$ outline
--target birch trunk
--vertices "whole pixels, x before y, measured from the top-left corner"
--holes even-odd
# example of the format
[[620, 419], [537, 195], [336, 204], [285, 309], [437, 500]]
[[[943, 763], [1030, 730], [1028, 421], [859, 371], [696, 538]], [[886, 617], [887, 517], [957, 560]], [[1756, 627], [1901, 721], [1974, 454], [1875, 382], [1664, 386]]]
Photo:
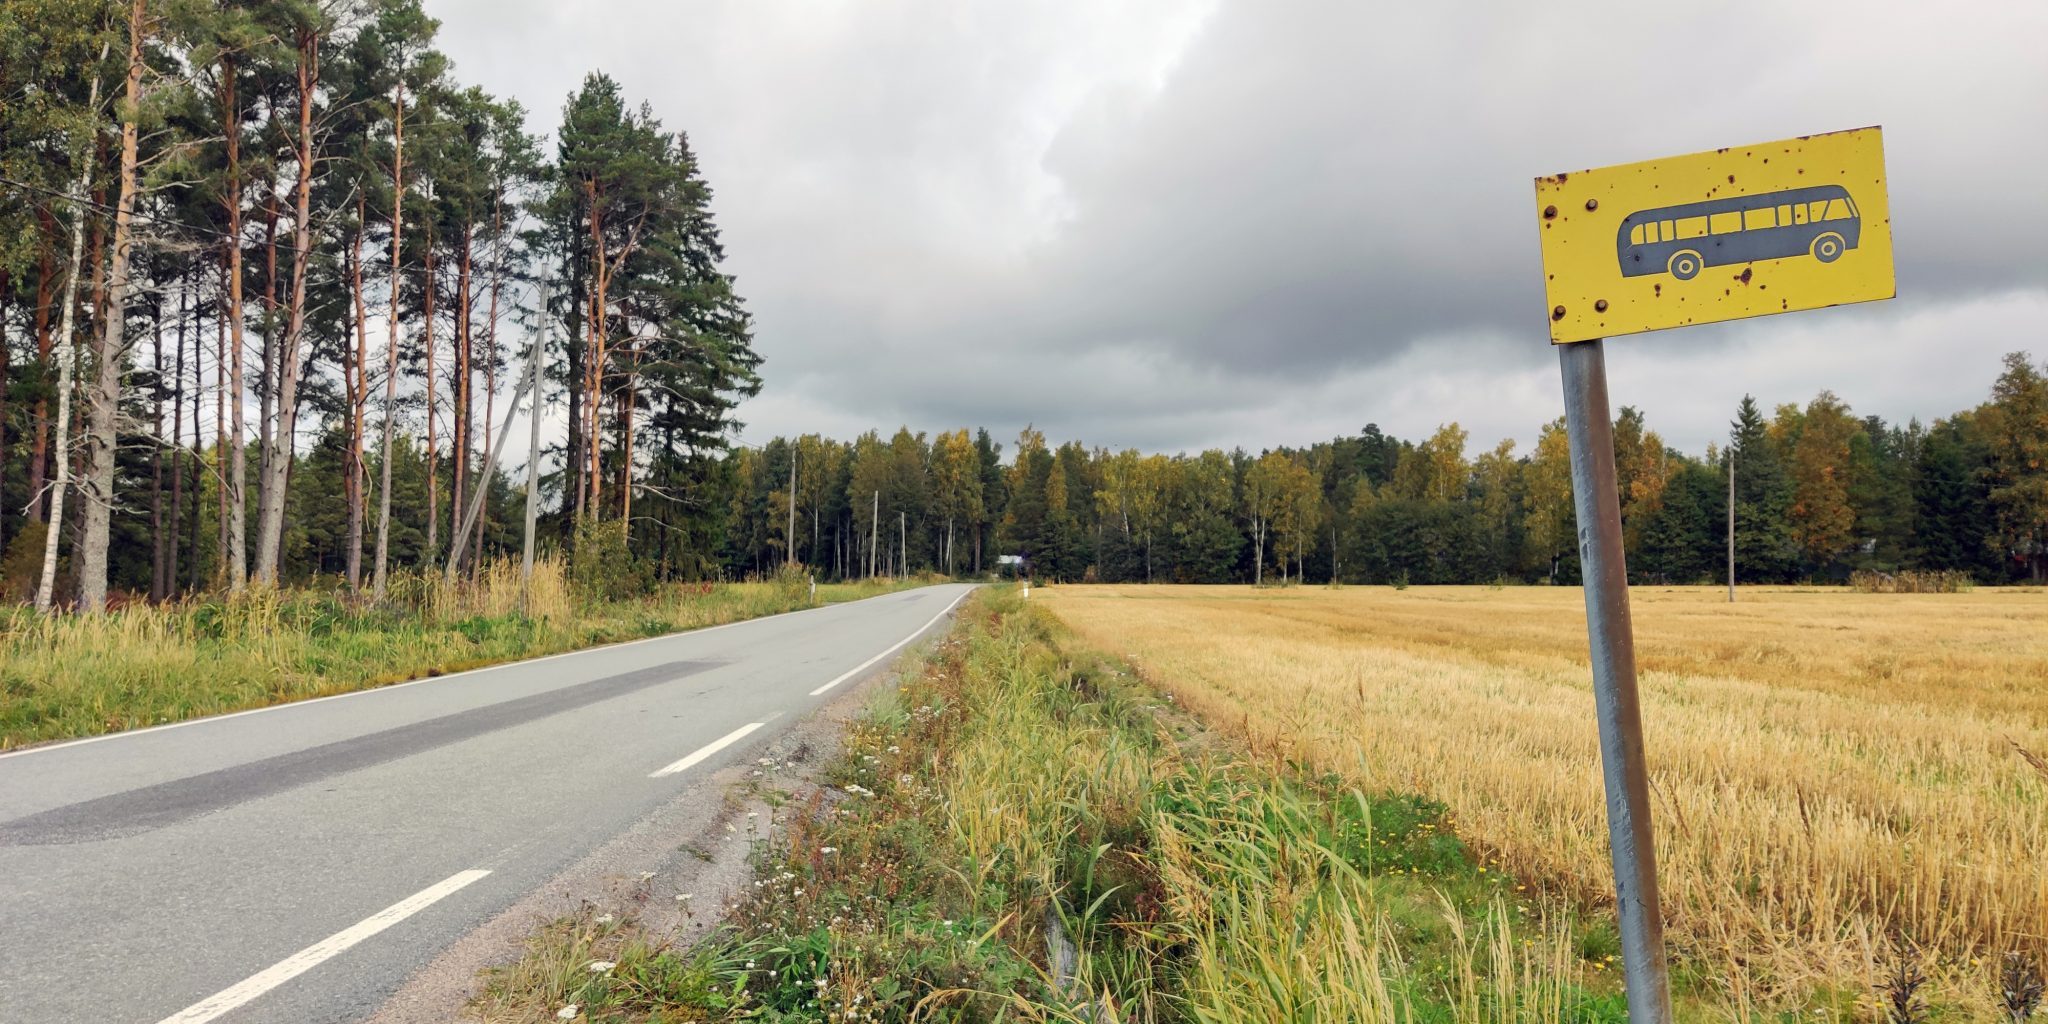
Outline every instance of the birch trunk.
[[308, 260], [312, 244], [310, 195], [313, 175], [313, 102], [319, 79], [319, 37], [316, 29], [301, 29], [297, 42], [298, 133], [296, 158], [298, 165], [293, 233], [292, 283], [286, 332], [277, 350], [277, 386], [275, 400], [275, 428], [266, 440], [259, 496], [259, 523], [257, 577], [260, 584], [275, 587], [278, 583], [287, 480], [294, 449], [301, 362], [299, 355], [305, 328]]
[[[71, 271], [65, 286], [53, 356], [57, 367], [57, 409], [55, 417], [55, 478], [48, 497], [49, 516], [42, 567], [34, 604], [39, 611], [48, 611], [52, 605], [66, 494], [70, 485], [69, 431], [75, 363], [74, 326], [87, 216], [85, 198], [90, 190], [92, 161], [86, 157], [77, 183], [69, 197], [75, 217], [72, 229], [70, 252]], [[99, 81], [96, 76], [90, 85], [88, 109], [98, 110]]]
[[387, 592], [392, 473], [391, 466], [396, 383], [398, 372], [399, 295], [403, 200], [403, 151], [404, 93], [402, 84], [397, 90], [394, 111], [394, 161], [393, 165], [394, 203], [391, 221], [392, 235], [388, 329], [387, 375], [381, 433], [380, 503], [372, 586], [373, 599], [381, 601]]
[[82, 506], [79, 564], [79, 600], [81, 611], [102, 612], [106, 606], [119, 406], [127, 344], [125, 333], [125, 307], [130, 281], [130, 261], [133, 246], [132, 221], [136, 199], [138, 135], [137, 110], [142, 100], [142, 44], [146, 26], [146, 0], [134, 0], [129, 15], [130, 47], [126, 88], [126, 111], [123, 118], [119, 189], [115, 212], [111, 267], [108, 274], [107, 308], [96, 353], [96, 380], [88, 404], [88, 428], [85, 440], [86, 474], [80, 485]]

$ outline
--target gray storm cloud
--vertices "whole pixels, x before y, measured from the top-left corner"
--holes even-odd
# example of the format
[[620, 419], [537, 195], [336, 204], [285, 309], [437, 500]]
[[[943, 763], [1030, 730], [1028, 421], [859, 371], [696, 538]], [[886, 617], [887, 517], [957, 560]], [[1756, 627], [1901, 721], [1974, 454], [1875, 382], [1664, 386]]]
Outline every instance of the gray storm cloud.
[[[1744, 391], [1775, 404], [1831, 386], [1865, 413], [1940, 416], [1981, 398], [2000, 350], [2048, 347], [2037, 315], [2048, 304], [2047, 67], [2048, 4], [1374, 5], [1323, 3], [577, 5], [572, 12], [532, 0], [432, 3], [463, 76], [524, 101], [543, 131], [586, 69], [604, 68], [694, 142], [711, 178], [734, 269], [757, 317], [768, 390], [741, 412], [751, 434], [984, 424], [1004, 433], [1032, 421], [1054, 438], [1163, 449], [1304, 442], [1375, 421], [1406, 435], [1459, 419], [1480, 439], [1529, 436], [1556, 413], [1532, 213], [1534, 175], [1868, 124], [1885, 125], [1901, 300], [1629, 340], [1617, 353], [1618, 400], [1641, 406], [1675, 444], [1704, 445]], [[1930, 350], [1951, 355], [1901, 388], [1886, 371]]]

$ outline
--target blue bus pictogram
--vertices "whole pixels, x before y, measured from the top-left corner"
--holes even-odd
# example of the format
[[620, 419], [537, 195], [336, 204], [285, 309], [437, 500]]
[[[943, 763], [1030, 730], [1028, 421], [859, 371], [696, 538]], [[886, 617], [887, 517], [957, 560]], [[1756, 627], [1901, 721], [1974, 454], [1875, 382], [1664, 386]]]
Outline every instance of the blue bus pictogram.
[[1861, 216], [1847, 189], [1838, 185], [1820, 185], [1639, 211], [1624, 218], [1618, 230], [1617, 251], [1623, 277], [1668, 273], [1681, 280], [1691, 280], [1704, 268], [1764, 260], [1810, 256], [1823, 263], [1832, 263], [1859, 244]]

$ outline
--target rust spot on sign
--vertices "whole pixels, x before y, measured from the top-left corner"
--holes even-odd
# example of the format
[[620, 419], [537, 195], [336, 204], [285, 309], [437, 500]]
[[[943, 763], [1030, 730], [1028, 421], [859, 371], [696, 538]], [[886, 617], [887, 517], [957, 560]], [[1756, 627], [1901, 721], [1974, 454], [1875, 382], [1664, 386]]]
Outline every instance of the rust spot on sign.
[[1566, 314], [1566, 308], [1562, 305], [1558, 305], [1553, 309], [1552, 318], [1554, 321], [1561, 320]]
[[1746, 285], [1752, 280], [1752, 268], [1745, 267], [1741, 274], [1737, 276], [1737, 280]]

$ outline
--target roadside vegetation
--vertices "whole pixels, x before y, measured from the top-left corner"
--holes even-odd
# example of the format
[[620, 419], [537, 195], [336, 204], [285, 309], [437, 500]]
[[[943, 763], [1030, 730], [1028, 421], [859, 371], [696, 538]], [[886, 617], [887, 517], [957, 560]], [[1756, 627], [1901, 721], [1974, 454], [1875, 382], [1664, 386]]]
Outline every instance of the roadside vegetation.
[[484, 1022], [886, 1021], [1305, 1022], [1591, 1022], [1624, 1020], [1613, 931], [1518, 880], [1462, 839], [1463, 826], [1442, 804], [1398, 790], [1369, 790], [1223, 741], [1116, 660], [1085, 648], [1047, 612], [1008, 593], [984, 591], [964, 607], [961, 624], [900, 687], [886, 689], [857, 721], [818, 791], [790, 793], [772, 833], [756, 845], [756, 882], [708, 940], [686, 949], [596, 907], [540, 930], [522, 959], [492, 973], [469, 1015]]
[[[2017, 978], [2037, 977], [2048, 927], [2048, 877], [2038, 869], [2048, 830], [2048, 593], [1991, 589], [1922, 595], [1746, 588], [1733, 606], [1718, 588], [1636, 588], [1634, 614], [1665, 908], [1682, 989], [1726, 1019], [1922, 1020], [1877, 1010], [1876, 989], [1902, 987], [1937, 1020], [2014, 1020], [1998, 973], [2015, 953]], [[1266, 588], [1052, 587], [1032, 596], [1092, 644], [1131, 660], [1147, 680], [1234, 743], [1366, 792], [1409, 791], [1457, 810], [1459, 835], [1515, 876], [1584, 908], [1611, 901], [1611, 873], [1580, 594], [1575, 588]]]
[[[656, 583], [633, 572], [630, 560], [592, 559], [575, 568], [553, 558], [539, 561], [529, 584], [523, 584], [517, 561], [492, 562], [470, 579], [450, 581], [436, 575], [396, 575], [387, 603], [354, 600], [344, 589], [253, 589], [238, 597], [216, 596], [129, 607], [98, 615], [48, 616], [22, 606], [0, 608], [0, 751], [42, 741], [92, 735], [355, 690], [609, 643], [742, 620], [812, 606], [805, 574], [793, 570], [759, 583]], [[819, 584], [815, 603], [854, 600], [929, 581], [924, 579]]]

